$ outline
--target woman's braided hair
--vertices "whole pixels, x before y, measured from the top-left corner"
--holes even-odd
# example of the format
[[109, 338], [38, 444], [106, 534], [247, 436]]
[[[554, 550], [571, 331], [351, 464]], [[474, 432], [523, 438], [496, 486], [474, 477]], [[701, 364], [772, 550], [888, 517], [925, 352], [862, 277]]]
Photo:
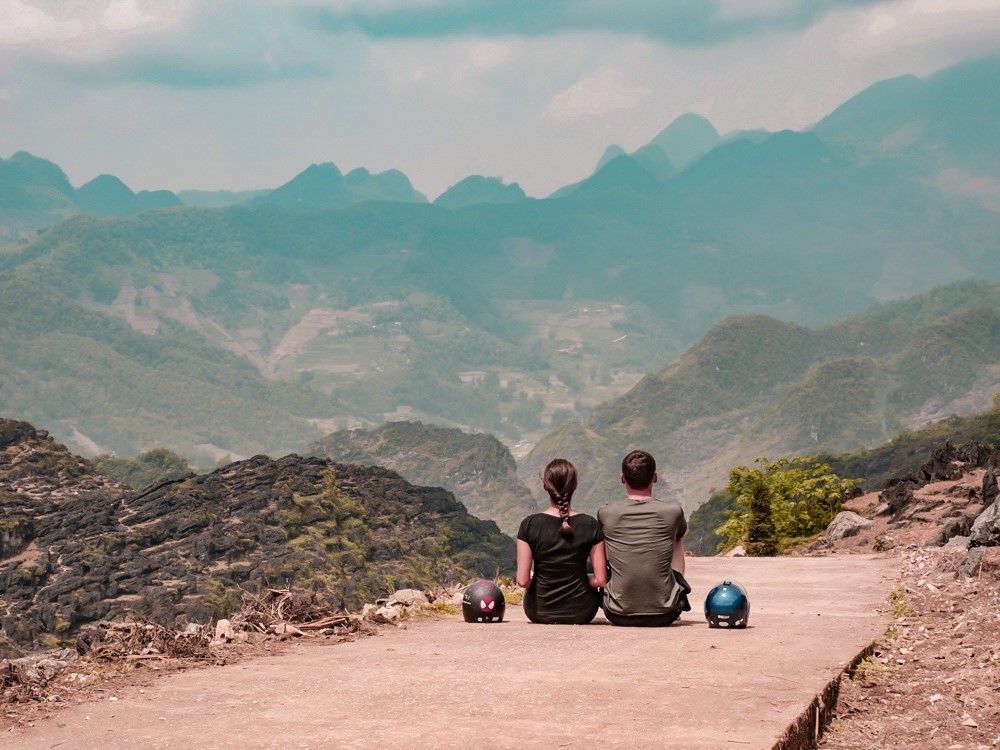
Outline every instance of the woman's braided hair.
[[559, 531], [564, 535], [569, 535], [573, 533], [569, 521], [572, 496], [577, 486], [577, 473], [573, 464], [566, 459], [556, 458], [549, 462], [544, 471], [543, 478], [543, 487], [550, 497], [553, 503], [557, 505], [562, 523]]

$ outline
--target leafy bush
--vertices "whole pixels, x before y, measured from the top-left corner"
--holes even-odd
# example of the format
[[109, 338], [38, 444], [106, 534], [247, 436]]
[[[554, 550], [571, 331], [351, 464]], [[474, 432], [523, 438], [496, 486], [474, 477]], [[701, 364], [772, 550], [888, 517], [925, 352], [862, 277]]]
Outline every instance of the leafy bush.
[[731, 470], [727, 490], [736, 497], [737, 509], [727, 512], [729, 519], [717, 532], [726, 538], [726, 547], [744, 543], [747, 554], [753, 556], [769, 556], [777, 553], [782, 543], [814, 535], [824, 530], [840, 510], [846, 493], [861, 484], [861, 479], [842, 479], [831, 472], [829, 464], [822, 463], [810, 456], [769, 462], [766, 458], [757, 458], [755, 467], [737, 466]]

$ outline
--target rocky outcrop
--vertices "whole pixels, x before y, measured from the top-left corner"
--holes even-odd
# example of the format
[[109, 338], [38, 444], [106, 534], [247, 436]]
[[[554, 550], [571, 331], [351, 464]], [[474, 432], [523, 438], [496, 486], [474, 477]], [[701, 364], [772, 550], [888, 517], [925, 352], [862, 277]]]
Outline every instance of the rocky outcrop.
[[1000, 447], [972, 442], [957, 446], [948, 442], [933, 450], [927, 462], [918, 469], [887, 483], [882, 493], [871, 493], [844, 502], [845, 511], [836, 517], [822, 538], [809, 547], [815, 551], [843, 548], [880, 551], [899, 546], [943, 546], [968, 550], [966, 559], [958, 568], [963, 575], [977, 570], [983, 552], [976, 552], [981, 547], [1000, 546], [1000, 504], [996, 503], [1000, 468]]
[[1000, 468], [1000, 449], [990, 445], [982, 445], [972, 442], [955, 447], [949, 441], [933, 450], [925, 464], [901, 478], [890, 480], [882, 490], [882, 499], [891, 515], [900, 515], [913, 501], [915, 491], [933, 482], [958, 480], [974, 469], [986, 469], [980, 495], [988, 505], [997, 497], [997, 473]]
[[[190, 476], [128, 494], [103, 478], [80, 473], [74, 485], [69, 476], [88, 464], [51, 443], [44, 479], [21, 471], [12, 486], [34, 492], [0, 492], [0, 529], [12, 530], [0, 559], [0, 626], [14, 643], [27, 648], [64, 641], [87, 622], [132, 614], [161, 622], [200, 621], [226, 616], [240, 607], [242, 590], [295, 586], [318, 592], [332, 607], [355, 608], [403, 587], [420, 589], [513, 570], [514, 541], [500, 532], [495, 523], [476, 519], [447, 490], [414, 486], [392, 471], [293, 455], [274, 460], [260, 455], [204, 475]], [[25, 449], [18, 456], [32, 455], [24, 440], [46, 440], [22, 431], [7, 444]]]
[[855, 536], [862, 530], [869, 528], [873, 526], [873, 522], [851, 511], [841, 511], [834, 518], [828, 526], [826, 532], [827, 538], [831, 541], [835, 541], [850, 537]]

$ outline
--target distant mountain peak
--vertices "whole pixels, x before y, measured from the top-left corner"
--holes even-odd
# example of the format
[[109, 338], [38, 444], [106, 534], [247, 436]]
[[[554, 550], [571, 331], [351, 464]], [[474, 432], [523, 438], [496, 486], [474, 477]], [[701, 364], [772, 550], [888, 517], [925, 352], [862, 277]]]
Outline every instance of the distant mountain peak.
[[485, 204], [512, 203], [524, 200], [528, 198], [518, 183], [505, 184], [501, 177], [487, 177], [480, 175], [470, 175], [449, 188], [434, 200], [434, 204], [445, 208], [456, 209], [479, 204]]
[[325, 162], [321, 163], [315, 163], [306, 168], [299, 176], [300, 177], [308, 175], [314, 177], [322, 176], [324, 177], [335, 176], [339, 178], [343, 176], [341, 170], [332, 162]]
[[78, 202], [81, 194], [96, 193], [101, 193], [106, 195], [133, 196], [134, 192], [119, 178], [113, 175], [107, 174], [100, 174], [76, 190]]
[[114, 175], [103, 174], [96, 177], [75, 191], [75, 202], [82, 212], [100, 217], [132, 215], [148, 209], [166, 208], [183, 204], [174, 193], [166, 190], [133, 192], [123, 181]]
[[251, 202], [279, 205], [310, 210], [341, 208], [369, 200], [376, 200], [418, 203], [426, 203], [426, 198], [414, 189], [406, 175], [397, 170], [390, 170], [375, 175], [363, 167], [354, 168], [345, 176], [333, 162], [311, 165], [285, 184], [264, 196], [257, 198]]
[[630, 190], [640, 192], [644, 192], [658, 188], [662, 183], [646, 168], [631, 156], [625, 155], [611, 160], [594, 175], [580, 184], [573, 194], [580, 195], [611, 191]]
[[610, 144], [605, 150], [595, 166], [594, 173], [598, 172], [609, 162], [618, 157], [627, 155], [627, 153], [622, 147], [617, 144]]
[[687, 113], [677, 118], [651, 140], [650, 145], [658, 146], [678, 169], [682, 170], [720, 143], [721, 138], [712, 123], [703, 116], [693, 113]]

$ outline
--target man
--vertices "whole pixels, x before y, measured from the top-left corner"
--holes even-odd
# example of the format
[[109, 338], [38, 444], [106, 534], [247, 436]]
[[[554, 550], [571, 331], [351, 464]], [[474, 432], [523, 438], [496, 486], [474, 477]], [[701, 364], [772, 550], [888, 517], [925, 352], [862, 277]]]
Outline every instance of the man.
[[682, 541], [688, 530], [683, 510], [680, 506], [659, 501], [652, 497], [653, 485], [658, 481], [655, 460], [648, 452], [635, 450], [623, 459], [621, 479], [628, 493], [625, 500], [602, 507], [597, 514], [603, 530], [611, 578], [604, 590], [603, 607], [606, 618], [616, 626], [666, 626], [674, 622], [682, 611], [690, 610], [687, 595], [691, 590], [684, 577], [685, 563]]

